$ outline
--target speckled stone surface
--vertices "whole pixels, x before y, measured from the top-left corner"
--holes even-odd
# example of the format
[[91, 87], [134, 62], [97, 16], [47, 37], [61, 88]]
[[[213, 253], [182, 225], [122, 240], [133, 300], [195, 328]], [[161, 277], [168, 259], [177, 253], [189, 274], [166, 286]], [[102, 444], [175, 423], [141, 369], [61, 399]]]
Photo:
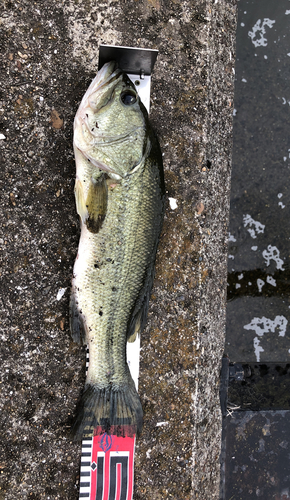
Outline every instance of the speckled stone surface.
[[168, 202], [156, 266], [156, 275], [146, 330], [142, 336], [141, 369], [139, 388], [145, 415], [144, 429], [136, 445], [135, 464], [135, 499], [161, 500], [218, 499], [221, 419], [218, 395], [219, 376], [224, 339], [227, 235], [230, 177], [236, 0], [173, 1], [155, 0], [94, 2], [90, 0], [47, 1], [41, 2], [4, 0], [1, 5], [1, 85], [0, 106], [1, 196], [0, 228], [1, 264], [1, 288], [0, 499], [53, 499], [74, 500], [78, 498], [80, 444], [70, 441], [69, 428], [84, 381], [84, 351], [70, 341], [68, 325], [68, 307], [70, 280], [80, 234], [73, 193], [75, 171], [72, 147], [72, 122], [79, 102], [96, 71], [99, 43], [158, 48], [159, 53], [152, 81], [151, 120], [158, 134], [163, 153], [167, 196], [177, 200], [177, 208], [172, 210]]

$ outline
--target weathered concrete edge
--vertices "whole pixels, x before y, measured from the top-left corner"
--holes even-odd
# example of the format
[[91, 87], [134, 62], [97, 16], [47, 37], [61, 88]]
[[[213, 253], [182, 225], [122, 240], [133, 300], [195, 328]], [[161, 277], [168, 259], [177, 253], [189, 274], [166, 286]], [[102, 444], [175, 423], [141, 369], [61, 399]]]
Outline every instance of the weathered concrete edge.
[[236, 20], [236, 2], [211, 0], [207, 5], [210, 21], [207, 27], [208, 42], [202, 55], [207, 62], [207, 120], [204, 126], [204, 163], [208, 167], [204, 173], [203, 200], [205, 211], [205, 220], [201, 232], [200, 263], [199, 269], [200, 281], [200, 299], [198, 317], [198, 339], [196, 344], [197, 354], [195, 379], [196, 389], [193, 402], [195, 421], [193, 448], [193, 466], [192, 489], [193, 498], [206, 498], [219, 499], [220, 477], [220, 458], [222, 423], [219, 399], [219, 381], [222, 355], [224, 351], [226, 310], [227, 262], [227, 230], [229, 217], [232, 143], [232, 130]]

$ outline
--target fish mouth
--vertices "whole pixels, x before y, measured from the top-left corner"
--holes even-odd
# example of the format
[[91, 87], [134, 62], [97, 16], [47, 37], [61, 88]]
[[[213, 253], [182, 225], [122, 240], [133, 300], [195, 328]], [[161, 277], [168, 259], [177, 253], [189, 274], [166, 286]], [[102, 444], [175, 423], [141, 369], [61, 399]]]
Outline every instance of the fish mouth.
[[90, 94], [99, 90], [103, 87], [108, 85], [112, 83], [125, 73], [120, 69], [115, 61], [110, 61], [112, 62], [107, 63], [101, 68], [95, 78], [92, 82], [88, 90], [91, 88]]
[[76, 119], [79, 115], [80, 110], [83, 114], [84, 110], [89, 107], [96, 111], [95, 107], [90, 99], [92, 95], [98, 92], [103, 88], [111, 84], [125, 74], [121, 69], [120, 69], [115, 61], [110, 62], [105, 64], [98, 72], [96, 76], [92, 81], [85, 94], [82, 100], [76, 115]]

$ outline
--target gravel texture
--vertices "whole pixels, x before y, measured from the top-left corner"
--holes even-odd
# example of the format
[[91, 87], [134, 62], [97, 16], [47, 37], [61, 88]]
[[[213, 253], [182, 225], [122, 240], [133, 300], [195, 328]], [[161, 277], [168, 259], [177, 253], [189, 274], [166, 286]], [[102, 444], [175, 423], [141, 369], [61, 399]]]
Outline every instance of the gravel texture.
[[174, 210], [167, 201], [166, 215], [156, 265], [156, 273], [147, 326], [142, 338], [140, 392], [145, 414], [144, 431], [137, 442], [135, 460], [135, 499], [161, 500], [218, 499], [221, 418], [218, 395], [219, 376], [224, 339], [227, 236], [230, 177], [236, 13], [236, 1], [109, 0], [105, 2], [69, 0], [23, 1], [3, 0], [0, 26], [1, 48], [0, 138], [1, 169], [1, 210], [0, 214], [1, 288], [0, 499], [53, 499], [74, 500], [78, 498], [80, 444], [70, 441], [69, 429], [85, 376], [84, 350], [71, 342], [68, 326], [68, 306], [71, 275], [79, 237], [79, 224], [75, 209], [73, 190], [75, 170], [72, 146], [72, 123], [79, 102], [96, 71], [99, 43], [158, 48], [159, 53], [152, 81], [151, 120], [158, 134], [163, 153], [167, 195], [178, 202]]

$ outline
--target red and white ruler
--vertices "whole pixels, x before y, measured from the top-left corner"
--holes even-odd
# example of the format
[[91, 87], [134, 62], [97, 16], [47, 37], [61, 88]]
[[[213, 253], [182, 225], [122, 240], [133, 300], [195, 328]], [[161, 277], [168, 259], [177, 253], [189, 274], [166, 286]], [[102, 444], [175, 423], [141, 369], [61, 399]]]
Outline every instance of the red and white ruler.
[[133, 495], [134, 473], [134, 459], [135, 437], [118, 437], [114, 435], [108, 435], [106, 433], [82, 441], [81, 471], [80, 469], [80, 488], [79, 499], [86, 498], [90, 500], [132, 500]]
[[[82, 440], [82, 448], [80, 474], [80, 482], [79, 499], [98, 500], [132, 500], [133, 496], [134, 476], [134, 455], [136, 435], [121, 437], [105, 433], [100, 434], [97, 427], [92, 438]], [[135, 343], [127, 343], [127, 360], [137, 391], [138, 387], [140, 347], [140, 336], [137, 336]], [[86, 358], [86, 369], [88, 369], [89, 361], [89, 349], [87, 349]]]

